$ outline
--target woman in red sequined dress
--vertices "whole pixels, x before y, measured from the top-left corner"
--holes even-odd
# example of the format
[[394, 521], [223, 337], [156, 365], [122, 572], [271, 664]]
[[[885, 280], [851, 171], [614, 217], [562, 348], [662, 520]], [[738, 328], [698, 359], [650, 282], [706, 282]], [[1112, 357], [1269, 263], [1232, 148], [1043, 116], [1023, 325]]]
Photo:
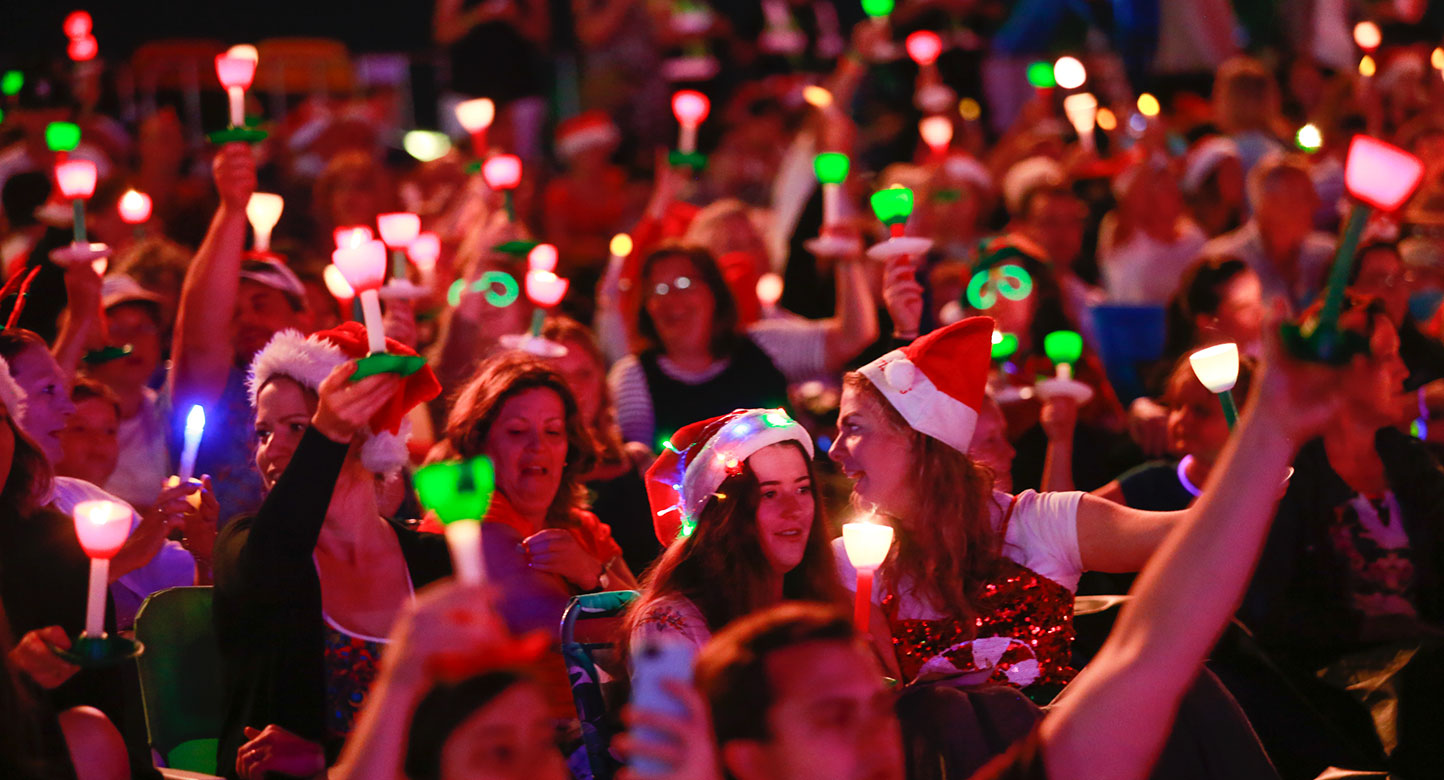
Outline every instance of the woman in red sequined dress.
[[[993, 328], [992, 319], [976, 317], [947, 326], [886, 355], [845, 378], [837, 438], [829, 453], [853, 482], [853, 503], [881, 514], [896, 530], [895, 545], [874, 583], [873, 635], [883, 656], [904, 679], [959, 676], [964, 682], [991, 681], [1018, 685], [1036, 699], [1048, 699], [1072, 678], [1073, 591], [1083, 570], [1137, 571], [1176, 522], [1177, 514], [1141, 512], [1076, 492], [1008, 494], [994, 489], [992, 472], [966, 455], [982, 402]], [[855, 588], [855, 575], [839, 543], [835, 546], [845, 585]]]

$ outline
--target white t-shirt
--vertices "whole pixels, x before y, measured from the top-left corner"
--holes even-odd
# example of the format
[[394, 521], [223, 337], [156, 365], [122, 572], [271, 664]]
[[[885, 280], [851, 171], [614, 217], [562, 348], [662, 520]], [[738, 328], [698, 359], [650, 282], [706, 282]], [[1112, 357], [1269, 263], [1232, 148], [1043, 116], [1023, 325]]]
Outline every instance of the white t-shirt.
[[[747, 328], [746, 335], [767, 355], [789, 383], [806, 381], [823, 373], [825, 361], [825, 336], [828, 326], [826, 321], [787, 317], [760, 320]], [[607, 381], [615, 405], [618, 422], [625, 440], [653, 446], [656, 433], [653, 403], [642, 364], [636, 355], [627, 355], [613, 365]], [[679, 368], [662, 355], [658, 360], [659, 369], [675, 381], [699, 386], [721, 374], [730, 364], [727, 360], [719, 360], [700, 372], [690, 372]]]
[[[119, 578], [110, 585], [110, 592], [115, 603], [117, 627], [126, 630], [133, 624], [135, 615], [146, 597], [158, 591], [173, 587], [194, 585], [196, 573], [195, 563], [190, 553], [176, 541], [166, 541], [148, 564]], [[87, 500], [105, 500], [126, 504], [122, 500], [91, 483], [80, 479], [58, 476], [53, 479], [50, 499], [47, 504], [70, 517], [76, 505]], [[140, 516], [132, 509], [132, 533], [140, 522]]]
[[1199, 255], [1208, 238], [1191, 220], [1180, 220], [1179, 233], [1174, 241], [1167, 243], [1159, 241], [1140, 230], [1134, 231], [1126, 242], [1100, 249], [1105, 242], [1100, 238], [1099, 266], [1104, 287], [1111, 303], [1141, 305], [1165, 305], [1173, 295], [1185, 270]]
[[131, 504], [145, 506], [155, 502], [170, 471], [167, 443], [167, 420], [156, 393], [146, 388], [140, 409], [134, 417], [119, 422], [117, 437], [120, 455], [115, 469], [103, 488]]
[[[992, 519], [995, 529], [1001, 525], [1011, 502], [1013, 507], [1004, 538], [1003, 553], [1009, 559], [1060, 584], [1070, 591], [1075, 591], [1083, 570], [1077, 532], [1077, 512], [1083, 493], [1078, 491], [1041, 493], [1029, 490], [1015, 496], [995, 490], [992, 506]], [[899, 585], [899, 619], [940, 619], [948, 616], [914, 596], [912, 583], [904, 579]], [[851, 592], [856, 592], [856, 572], [846, 555], [841, 538], [832, 541], [841, 583]], [[872, 602], [880, 605], [883, 597], [882, 577], [874, 579]]]

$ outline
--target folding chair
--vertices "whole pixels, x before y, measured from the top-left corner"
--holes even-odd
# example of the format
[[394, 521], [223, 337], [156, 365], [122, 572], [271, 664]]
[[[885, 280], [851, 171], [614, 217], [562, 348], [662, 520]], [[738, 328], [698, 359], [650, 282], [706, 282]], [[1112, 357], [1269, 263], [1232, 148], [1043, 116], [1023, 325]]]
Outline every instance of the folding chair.
[[175, 587], [152, 594], [142, 605], [135, 620], [135, 636], [147, 649], [137, 660], [149, 743], [158, 752], [177, 777], [195, 778], [197, 773], [216, 774], [216, 753], [223, 720], [223, 693], [221, 685], [221, 662], [212, 620], [212, 587]]
[[562, 651], [580, 724], [583, 743], [593, 780], [610, 780], [620, 764], [609, 753], [610, 740], [619, 730], [615, 715], [616, 705], [621, 697], [619, 688], [625, 688], [625, 665], [616, 650], [615, 643], [625, 608], [640, 594], [627, 590], [578, 595], [571, 600], [563, 614], [560, 634]]

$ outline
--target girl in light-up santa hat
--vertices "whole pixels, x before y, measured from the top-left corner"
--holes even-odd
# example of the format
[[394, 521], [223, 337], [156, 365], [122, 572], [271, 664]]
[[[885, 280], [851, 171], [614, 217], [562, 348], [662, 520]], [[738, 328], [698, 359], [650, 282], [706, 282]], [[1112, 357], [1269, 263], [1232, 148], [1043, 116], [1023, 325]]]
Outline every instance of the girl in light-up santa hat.
[[[227, 681], [225, 722], [220, 741], [219, 768], [229, 776], [239, 759], [251, 772], [294, 771], [294, 767], [266, 763], [282, 753], [306, 757], [320, 770], [334, 761], [375, 675], [393, 619], [418, 587], [450, 573], [449, 555], [443, 537], [418, 532], [382, 517], [375, 492], [380, 477], [406, 463], [404, 415], [414, 406], [438, 395], [441, 389], [428, 366], [406, 378], [386, 373], [352, 381], [356, 359], [367, 354], [367, 335], [359, 323], [350, 323], [304, 337], [292, 330], [279, 333], [253, 358], [248, 385], [256, 416], [256, 464], [268, 494], [257, 513], [230, 520], [215, 542], [215, 618]], [[399, 343], [387, 340], [388, 353], [415, 354]]]
[[660, 634], [679, 636], [700, 647], [712, 634], [735, 619], [786, 600], [838, 602], [842, 594], [828, 547], [829, 535], [821, 503], [817, 499], [812, 465], [813, 443], [807, 431], [780, 409], [747, 409], [687, 425], [675, 432], [647, 474], [647, 488], [658, 539], [670, 546], [646, 578], [641, 595], [627, 617], [631, 643]]
[[[993, 669], [992, 679], [1049, 697], [1074, 675], [1071, 663], [1073, 592], [1084, 569], [1116, 571], [1143, 564], [1175, 522], [1174, 515], [1136, 511], [1076, 492], [1039, 494], [1030, 490], [1016, 496], [994, 490], [993, 473], [967, 455], [984, 397], [994, 323], [990, 317], [972, 317], [937, 330], [845, 376], [838, 436], [829, 453], [854, 483], [853, 502], [883, 514], [896, 529], [896, 542], [875, 584], [874, 636], [885, 659], [895, 659], [903, 678]], [[853, 587], [856, 578], [839, 542], [834, 545], [845, 587]], [[970, 640], [997, 637], [975, 647]]]

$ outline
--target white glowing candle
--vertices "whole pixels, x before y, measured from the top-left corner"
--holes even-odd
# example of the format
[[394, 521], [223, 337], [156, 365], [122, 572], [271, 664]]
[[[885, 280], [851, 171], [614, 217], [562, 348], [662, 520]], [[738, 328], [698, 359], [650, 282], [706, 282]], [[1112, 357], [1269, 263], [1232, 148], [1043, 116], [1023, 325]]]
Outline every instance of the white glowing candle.
[[203, 435], [205, 424], [205, 415], [203, 407], [199, 405], [193, 405], [186, 419], [184, 431], [184, 442], [179, 475], [182, 483], [187, 483], [193, 478], [199, 445]]
[[886, 558], [893, 541], [893, 529], [889, 526], [867, 519], [842, 525], [844, 549], [857, 574], [855, 610], [855, 627], [860, 633], [869, 634], [871, 598], [875, 573]]
[[452, 558], [455, 575], [460, 582], [467, 584], [480, 584], [484, 579], [485, 574], [481, 546], [481, 523], [477, 520], [456, 520], [444, 525], [444, 532]]
[[100, 500], [80, 502], [73, 511], [76, 534], [82, 548], [91, 559], [91, 565], [84, 635], [97, 638], [104, 635], [104, 620], [108, 583], [109, 561], [121, 548], [130, 532], [131, 512], [127, 506], [116, 502]]

